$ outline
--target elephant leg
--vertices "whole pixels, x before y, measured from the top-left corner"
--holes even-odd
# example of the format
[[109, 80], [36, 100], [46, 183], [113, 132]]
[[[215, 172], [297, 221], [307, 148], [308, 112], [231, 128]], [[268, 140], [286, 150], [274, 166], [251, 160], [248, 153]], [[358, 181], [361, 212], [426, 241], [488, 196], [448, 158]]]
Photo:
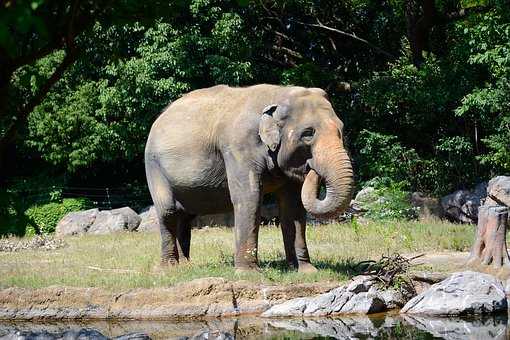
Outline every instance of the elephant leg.
[[258, 270], [258, 236], [260, 221], [260, 206], [262, 199], [262, 194], [260, 176], [256, 174], [248, 168], [237, 163], [230, 161], [226, 158], [227, 175], [230, 197], [234, 208], [235, 228], [235, 251], [234, 262], [237, 270]]
[[177, 245], [178, 249], [179, 261], [186, 260], [190, 260], [190, 253], [191, 231], [191, 227], [190, 223], [194, 216], [183, 213], [179, 215], [177, 222]]
[[288, 184], [277, 192], [277, 198], [279, 207], [280, 223], [283, 235], [286, 259], [290, 267], [297, 268], [299, 272], [315, 272], [316, 268], [311, 264], [308, 250], [306, 242], [306, 211], [301, 202], [300, 193], [301, 189], [299, 185], [293, 184]]
[[179, 260], [178, 248], [176, 240], [177, 236], [178, 217], [177, 213], [176, 204], [169, 182], [160, 169], [159, 164], [155, 161], [146, 162], [146, 171], [149, 190], [155, 206], [160, 226], [161, 244], [161, 265], [172, 264], [177, 264]]

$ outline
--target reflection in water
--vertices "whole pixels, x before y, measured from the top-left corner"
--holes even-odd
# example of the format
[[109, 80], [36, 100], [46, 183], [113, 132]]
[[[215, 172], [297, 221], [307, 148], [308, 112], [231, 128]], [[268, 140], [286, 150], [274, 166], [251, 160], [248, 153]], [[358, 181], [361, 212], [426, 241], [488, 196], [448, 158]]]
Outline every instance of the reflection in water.
[[489, 339], [502, 340], [507, 339], [507, 334], [508, 320], [507, 315], [498, 315], [492, 317], [464, 319], [454, 318], [439, 318], [412, 316], [405, 316], [404, 319], [408, 324], [418, 329], [424, 330], [436, 337], [450, 340], [479, 339]]
[[[109, 338], [121, 337], [125, 339], [136, 339], [122, 336], [139, 332], [147, 334], [153, 339], [313, 339], [317, 337], [335, 339], [430, 339], [435, 338], [452, 339], [507, 339], [508, 319], [506, 315], [491, 317], [479, 317], [467, 319], [453, 318], [432, 318], [419, 316], [382, 315], [377, 317], [358, 316], [354, 317], [294, 319], [266, 319], [253, 317], [247, 318], [185, 322], [165, 321], [136, 321], [114, 322], [110, 321], [86, 322], [65, 322], [45, 323], [0, 321], [0, 339], [24, 339], [13, 335], [20, 331], [50, 334], [43, 339], [57, 339], [59, 334], [71, 331], [78, 332], [83, 329], [94, 330]], [[96, 339], [105, 339], [98, 336]]]

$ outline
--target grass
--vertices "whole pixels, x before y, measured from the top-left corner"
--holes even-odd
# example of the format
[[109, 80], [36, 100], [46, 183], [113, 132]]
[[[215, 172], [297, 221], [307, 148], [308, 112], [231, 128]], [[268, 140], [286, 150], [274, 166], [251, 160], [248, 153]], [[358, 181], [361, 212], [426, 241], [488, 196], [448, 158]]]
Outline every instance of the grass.
[[[246, 280], [269, 283], [297, 283], [327, 281], [345, 281], [352, 273], [351, 266], [359, 261], [377, 258], [384, 254], [448, 251], [466, 251], [472, 243], [474, 228], [469, 225], [459, 225], [443, 222], [371, 222], [362, 225], [356, 222], [343, 224], [333, 224], [309, 227], [307, 233], [309, 248], [312, 260], [319, 270], [316, 274], [306, 275], [288, 270], [285, 264], [281, 233], [278, 227], [261, 227], [259, 239], [259, 259], [262, 270], [261, 274], [253, 273], [236, 274], [233, 265], [233, 230], [226, 228], [211, 228], [192, 231], [191, 263], [162, 270], [158, 268], [160, 247], [158, 234], [128, 233], [105, 235], [88, 235], [66, 238], [67, 247], [51, 251], [31, 250], [16, 252], [0, 252], [0, 288], [16, 286], [20, 287], [35, 288], [57, 285], [81, 287], [102, 287], [113, 290], [141, 287], [162, 287], [202, 277], [218, 276], [233, 280]], [[447, 268], [435, 265], [434, 270], [446, 270]]]

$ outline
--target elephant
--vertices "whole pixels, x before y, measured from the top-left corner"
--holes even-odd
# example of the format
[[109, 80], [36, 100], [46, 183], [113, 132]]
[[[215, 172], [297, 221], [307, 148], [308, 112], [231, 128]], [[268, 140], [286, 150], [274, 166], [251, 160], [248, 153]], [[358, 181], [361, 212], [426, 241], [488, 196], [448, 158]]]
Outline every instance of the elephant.
[[[168, 106], [152, 125], [145, 148], [145, 166], [148, 185], [157, 213], [160, 225], [162, 264], [177, 264], [190, 259], [191, 222], [196, 215], [233, 211], [235, 243], [234, 265], [237, 271], [258, 270], [258, 237], [262, 196], [267, 193], [274, 193], [277, 201], [286, 259], [289, 266], [301, 272], [315, 272], [316, 268], [311, 264], [305, 236], [307, 212], [319, 218], [333, 217], [344, 210], [349, 204], [353, 186], [353, 172], [350, 159], [343, 143], [343, 124], [334, 111], [325, 91], [317, 88], [262, 84], [246, 87], [232, 87], [221, 85], [189, 92]], [[321, 184], [325, 186], [325, 195], [320, 193]]]

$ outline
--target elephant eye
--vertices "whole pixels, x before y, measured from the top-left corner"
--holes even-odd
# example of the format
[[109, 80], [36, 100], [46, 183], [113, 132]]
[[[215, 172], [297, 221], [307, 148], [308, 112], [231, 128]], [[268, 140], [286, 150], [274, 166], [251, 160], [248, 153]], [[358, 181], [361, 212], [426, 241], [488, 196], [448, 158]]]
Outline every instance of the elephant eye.
[[305, 142], [309, 142], [313, 139], [315, 132], [316, 131], [312, 128], [308, 128], [304, 130], [301, 135], [301, 140]]

